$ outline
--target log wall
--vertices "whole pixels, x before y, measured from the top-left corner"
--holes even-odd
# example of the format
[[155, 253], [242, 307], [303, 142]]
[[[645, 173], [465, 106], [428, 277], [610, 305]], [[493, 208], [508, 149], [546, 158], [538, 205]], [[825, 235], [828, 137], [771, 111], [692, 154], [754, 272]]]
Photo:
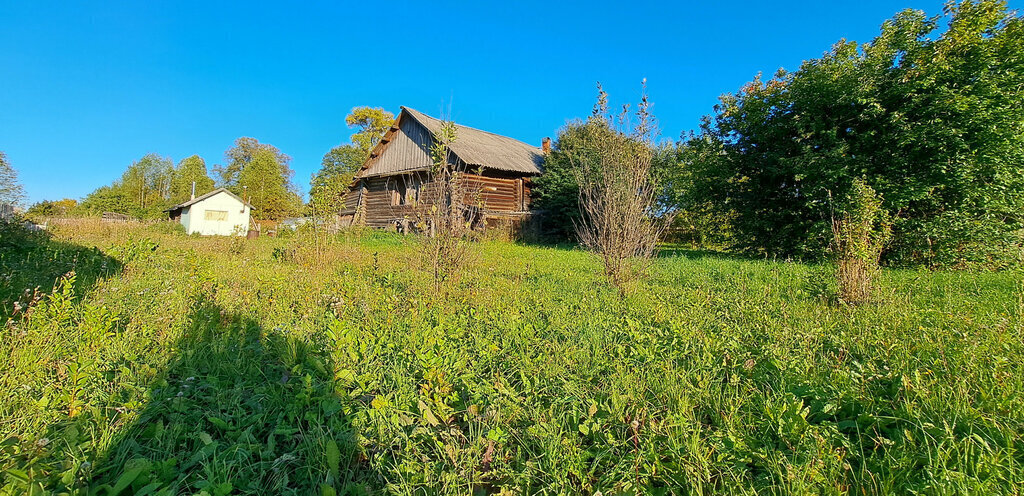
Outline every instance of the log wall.
[[[364, 178], [346, 197], [344, 213], [361, 212], [361, 223], [373, 227], [391, 227], [404, 221], [415, 221], [425, 216], [438, 194], [437, 184], [422, 174], [405, 174]], [[480, 209], [481, 215], [486, 218], [499, 218], [520, 216], [529, 209], [529, 179], [520, 178], [508, 179], [469, 174], [463, 174], [459, 177], [463, 204]], [[403, 189], [405, 194], [404, 201], [402, 197]]]

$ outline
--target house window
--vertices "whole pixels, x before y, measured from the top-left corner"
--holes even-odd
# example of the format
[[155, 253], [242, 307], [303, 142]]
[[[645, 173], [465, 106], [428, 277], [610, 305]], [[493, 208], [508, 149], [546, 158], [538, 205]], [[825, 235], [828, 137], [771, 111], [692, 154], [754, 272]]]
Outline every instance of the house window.
[[204, 220], [211, 221], [226, 221], [228, 216], [228, 212], [219, 210], [205, 210], [204, 215]]

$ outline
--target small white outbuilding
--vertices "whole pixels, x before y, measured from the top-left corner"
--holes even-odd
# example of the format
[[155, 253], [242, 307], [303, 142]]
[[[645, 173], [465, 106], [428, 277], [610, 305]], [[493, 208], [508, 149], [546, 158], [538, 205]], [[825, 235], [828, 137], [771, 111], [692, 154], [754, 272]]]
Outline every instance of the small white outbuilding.
[[197, 233], [203, 235], [245, 236], [249, 230], [251, 205], [233, 193], [224, 188], [219, 188], [210, 192], [173, 207], [167, 210], [171, 219], [178, 220], [185, 228], [187, 234]]

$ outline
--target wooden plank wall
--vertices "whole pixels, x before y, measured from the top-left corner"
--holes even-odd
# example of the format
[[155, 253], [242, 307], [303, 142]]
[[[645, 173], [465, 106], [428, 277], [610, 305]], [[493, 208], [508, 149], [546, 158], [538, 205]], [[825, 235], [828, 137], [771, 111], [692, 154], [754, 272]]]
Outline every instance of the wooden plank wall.
[[[367, 178], [362, 181], [363, 192], [359, 205], [349, 199], [354, 197], [358, 199], [358, 189], [353, 190], [346, 198], [345, 212], [353, 212], [359, 207], [363, 208], [365, 225], [373, 227], [393, 227], [396, 221], [409, 220], [414, 221], [424, 216], [438, 194], [436, 182], [422, 182], [427, 178], [420, 176], [416, 181], [413, 175], [390, 176]], [[466, 205], [479, 207], [486, 216], [503, 216], [526, 211], [529, 205], [528, 192], [525, 179], [507, 179], [468, 174], [463, 174], [461, 178], [463, 201]], [[395, 205], [395, 198], [403, 181], [406, 186], [406, 205]]]

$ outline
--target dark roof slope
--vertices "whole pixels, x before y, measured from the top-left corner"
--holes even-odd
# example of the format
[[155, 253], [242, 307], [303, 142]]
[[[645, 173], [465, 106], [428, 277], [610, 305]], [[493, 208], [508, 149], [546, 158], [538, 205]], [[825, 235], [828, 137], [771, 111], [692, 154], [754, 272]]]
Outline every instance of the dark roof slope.
[[[392, 174], [416, 170], [423, 170], [430, 167], [429, 145], [441, 128], [443, 121], [403, 106], [402, 111], [391, 129], [377, 146], [359, 174], [360, 177]], [[456, 140], [450, 144], [450, 151], [469, 166], [528, 174], [540, 174], [542, 170], [543, 155], [541, 149], [511, 138], [457, 124]]]

